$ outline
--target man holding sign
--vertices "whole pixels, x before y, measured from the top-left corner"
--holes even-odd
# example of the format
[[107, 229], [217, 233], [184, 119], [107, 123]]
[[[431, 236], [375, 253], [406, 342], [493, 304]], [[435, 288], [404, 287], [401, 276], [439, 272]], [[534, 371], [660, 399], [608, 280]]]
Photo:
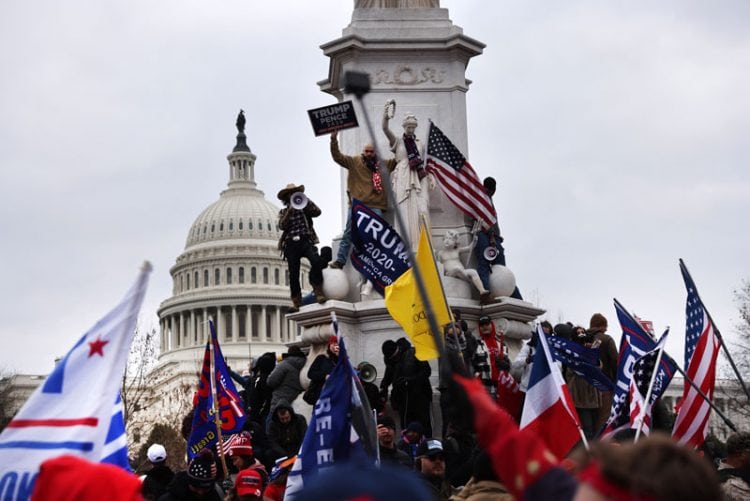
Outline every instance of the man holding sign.
[[[337, 138], [337, 134], [335, 130], [331, 135], [330, 149], [333, 160], [348, 171], [347, 184], [347, 190], [350, 208], [352, 199], [357, 199], [380, 217], [388, 206], [387, 195], [382, 185], [383, 181], [380, 171], [380, 164], [373, 144], [365, 144], [361, 156], [348, 156], [341, 153]], [[331, 268], [341, 269], [347, 263], [351, 241], [351, 211], [349, 211], [345, 228], [338, 250], [337, 259], [330, 264]], [[385, 166], [391, 172], [395, 166], [395, 160], [386, 161]]]

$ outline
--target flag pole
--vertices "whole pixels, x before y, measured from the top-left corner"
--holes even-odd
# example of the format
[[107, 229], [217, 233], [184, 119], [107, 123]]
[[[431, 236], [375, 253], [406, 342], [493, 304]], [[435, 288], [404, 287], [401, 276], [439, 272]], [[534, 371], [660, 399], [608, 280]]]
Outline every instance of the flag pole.
[[[437, 268], [437, 264], [435, 258], [435, 253], [428, 225], [425, 218], [422, 214], [421, 221], [421, 225], [425, 228], [428, 244], [430, 251], [430, 255], [432, 259], [436, 270]], [[452, 311], [449, 305], [445, 292], [443, 284], [442, 279], [438, 276], [440, 284], [440, 288], [442, 296], [445, 306], [448, 311], [448, 315], [451, 323], [455, 323], [455, 319]]]
[[647, 408], [648, 408], [654, 385], [664, 351], [668, 331], [664, 334], [664, 339], [659, 341], [661, 342], [650, 381], [647, 391], [644, 404], [639, 411], [636, 421], [637, 428], [636, 429], [636, 434], [634, 438], [634, 442], [636, 444], [641, 434]]
[[709, 405], [722, 419], [727, 426], [733, 431], [736, 432], [738, 431], [736, 427], [730, 419], [724, 415], [724, 413], [713, 403], [712, 399], [708, 397], [686, 373], [676, 364], [676, 370], [683, 376], [684, 380], [690, 384]]
[[228, 472], [223, 450], [222, 424], [220, 416], [216, 390], [215, 365], [215, 356], [214, 343], [215, 329], [212, 321], [210, 321], [210, 339], [209, 343], [210, 361], [210, 387], [212, 398], [212, 407], [218, 440], [218, 444], [217, 448], [225, 480], [228, 478]]
[[[675, 363], [675, 370], [680, 373], [686, 382], [688, 382], [709, 405], [733, 431], [737, 432], [737, 428], [718, 408], [713, 402], [680, 367], [679, 364]], [[613, 298], [615, 303], [619, 306], [625, 315], [626, 315], [634, 322], [638, 325], [640, 325], [632, 316], [626, 308], [615, 298]], [[670, 356], [666, 349], [665, 350], [665, 355]], [[651, 337], [644, 329], [644, 332]]]
[[724, 352], [729, 362], [731, 367], [737, 378], [749, 402], [750, 402], [750, 393], [729, 351], [717, 326], [713, 320], [705, 304], [700, 297], [697, 287], [683, 260], [680, 257], [679, 262], [681, 270], [689, 277], [694, 287], [694, 292], [696, 296], [701, 303], [710, 323], [712, 324], [714, 332], [719, 341], [720, 345]]
[[[557, 364], [551, 355], [547, 341], [546, 335], [542, 329], [540, 323], [537, 323], [537, 332], [541, 346], [551, 372], [555, 372], [563, 383], [567, 388], [567, 384], [564, 379]], [[588, 442], [582, 429], [580, 419], [576, 412], [575, 408], [569, 408], [566, 396], [562, 389], [562, 386], [555, 384], [558, 395], [564, 407], [571, 418], [573, 419], [581, 437], [585, 448], [587, 452], [590, 451]]]
[[[426, 288], [421, 271], [416, 263], [415, 254], [411, 246], [411, 240], [408, 229], [404, 224], [403, 218], [399, 210], [394, 210], [395, 219], [399, 228], [407, 234], [402, 236], [410, 243], [404, 246], [407, 254], [408, 262], [411, 264], [415, 281], [420, 298], [425, 307], [426, 318], [430, 327], [436, 347], [440, 357], [444, 357], [446, 353], [439, 330], [432, 305], [427, 293]], [[365, 123], [379, 158], [384, 158], [381, 154], [379, 145], [375, 138], [372, 125], [369, 119], [369, 113], [367, 107], [361, 98], [369, 91], [369, 80], [366, 90], [360, 87], [349, 89], [345, 89], [345, 92], [353, 92], [356, 98], [359, 103], [365, 117]], [[383, 185], [388, 195], [389, 200], [392, 201], [396, 199], [387, 169], [382, 169], [381, 175], [385, 181]]]

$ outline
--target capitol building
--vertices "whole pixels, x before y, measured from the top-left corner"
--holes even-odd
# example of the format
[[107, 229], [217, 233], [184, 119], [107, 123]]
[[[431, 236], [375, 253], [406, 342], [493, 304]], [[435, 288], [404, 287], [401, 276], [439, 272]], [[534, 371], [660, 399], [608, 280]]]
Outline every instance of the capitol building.
[[[275, 352], [279, 355], [287, 350], [287, 344], [298, 339], [298, 327], [285, 317], [290, 305], [288, 268], [278, 249], [280, 231], [277, 226], [279, 207], [268, 200], [256, 184], [254, 175], [256, 158], [248, 146], [244, 131], [239, 127], [235, 145], [228, 157], [228, 183], [218, 200], [202, 210], [188, 230], [185, 247], [170, 270], [173, 284], [172, 296], [163, 301], [159, 308], [159, 363], [148, 376], [149, 389], [140, 411], [136, 412], [134, 425], [164, 421], [177, 423], [190, 408], [209, 333], [209, 319], [214, 320], [220, 345], [227, 364], [240, 373], [248, 369], [250, 360], [266, 352]], [[301, 279], [303, 289], [309, 289], [307, 274], [309, 267], [303, 261]]]

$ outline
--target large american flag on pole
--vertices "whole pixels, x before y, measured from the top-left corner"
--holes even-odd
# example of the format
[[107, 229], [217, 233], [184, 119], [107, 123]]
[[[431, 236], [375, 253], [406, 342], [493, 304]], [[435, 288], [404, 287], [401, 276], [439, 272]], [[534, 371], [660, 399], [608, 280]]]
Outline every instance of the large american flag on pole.
[[[716, 362], [720, 346], [720, 342], [714, 331], [714, 327], [697, 292], [697, 289], [684, 263], [680, 259], [680, 267], [687, 290], [686, 315], [685, 372], [708, 397], [713, 399], [715, 383]], [[681, 444], [689, 444], [698, 448], [704, 443], [711, 408], [699, 393], [686, 381], [684, 385], [683, 395], [672, 434], [673, 438]]]
[[430, 122], [426, 160], [426, 171], [434, 175], [443, 192], [453, 204], [471, 218], [482, 221], [482, 225], [488, 228], [496, 224], [497, 216], [494, 206], [481, 181], [462, 153], [458, 149], [442, 132], [434, 123]]

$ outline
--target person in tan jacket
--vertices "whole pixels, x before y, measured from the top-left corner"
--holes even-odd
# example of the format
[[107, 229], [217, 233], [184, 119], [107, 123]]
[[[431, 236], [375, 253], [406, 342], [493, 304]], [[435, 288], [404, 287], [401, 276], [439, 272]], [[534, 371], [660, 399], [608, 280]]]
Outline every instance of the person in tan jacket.
[[[381, 165], [373, 145], [369, 143], [364, 145], [361, 155], [355, 156], [349, 156], [341, 153], [337, 137], [337, 132], [332, 132], [331, 137], [330, 148], [332, 157], [335, 162], [348, 171], [347, 184], [347, 191], [350, 207], [352, 199], [357, 199], [381, 217], [388, 206], [387, 194], [384, 188], [380, 170]], [[348, 259], [351, 242], [351, 211], [349, 211], [344, 232], [339, 247], [336, 260], [331, 263], [329, 267], [340, 269], [345, 265]], [[385, 162], [385, 167], [391, 172], [395, 166], [395, 161], [391, 159]]]

